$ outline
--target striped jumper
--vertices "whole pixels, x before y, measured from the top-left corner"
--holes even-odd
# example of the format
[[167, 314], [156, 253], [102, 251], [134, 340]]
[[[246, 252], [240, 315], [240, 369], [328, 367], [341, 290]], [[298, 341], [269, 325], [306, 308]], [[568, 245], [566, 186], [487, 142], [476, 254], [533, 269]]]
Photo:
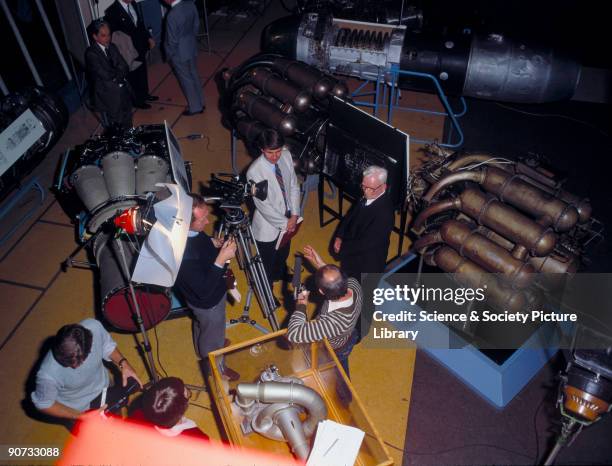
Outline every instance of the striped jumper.
[[355, 278], [348, 278], [348, 287], [353, 293], [353, 302], [351, 306], [335, 309], [329, 313], [329, 300], [325, 301], [318, 316], [311, 321], [307, 320], [305, 305], [298, 305], [290, 318], [287, 336], [292, 343], [312, 343], [327, 337], [333, 349], [338, 349], [345, 345], [357, 323], [361, 312], [362, 304], [362, 287]]

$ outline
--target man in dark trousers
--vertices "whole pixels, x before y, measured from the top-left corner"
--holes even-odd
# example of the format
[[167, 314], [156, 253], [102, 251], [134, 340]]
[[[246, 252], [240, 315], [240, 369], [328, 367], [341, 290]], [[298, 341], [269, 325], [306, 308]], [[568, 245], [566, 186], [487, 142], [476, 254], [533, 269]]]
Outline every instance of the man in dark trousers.
[[266, 129], [259, 136], [257, 141], [262, 154], [249, 166], [247, 173], [247, 179], [255, 182], [268, 181], [268, 195], [264, 201], [253, 197], [255, 211], [252, 222], [253, 235], [257, 243], [264, 267], [271, 282], [284, 279], [286, 270], [286, 263], [290, 249], [290, 241], [277, 249], [277, 241], [281, 232], [294, 233], [298, 227], [298, 223], [300, 211], [300, 188], [295, 170], [291, 153], [285, 146], [285, 140], [280, 133], [272, 129]]
[[155, 42], [150, 35], [146, 26], [139, 8], [134, 0], [115, 0], [105, 11], [105, 20], [109, 23], [112, 32], [120, 31], [128, 35], [132, 40], [134, 47], [138, 53], [137, 60], [143, 64], [128, 73], [127, 78], [134, 92], [135, 106], [144, 110], [152, 107], [146, 101], [157, 101], [158, 97], [149, 94], [146, 58], [147, 52], [155, 46]]
[[205, 102], [202, 87], [197, 68], [197, 34], [199, 30], [199, 16], [195, 4], [190, 0], [164, 0], [171, 8], [166, 17], [164, 47], [166, 58], [171, 65], [188, 103], [188, 109], [183, 112], [183, 116], [190, 116], [202, 113], [205, 108]]
[[93, 92], [93, 103], [97, 111], [102, 112], [106, 127], [118, 127], [123, 130], [132, 127], [132, 109], [130, 85], [126, 79], [129, 69], [127, 64], [120, 54], [116, 46], [111, 43], [111, 34], [109, 24], [102, 20], [95, 20], [88, 27], [88, 33], [91, 39], [91, 44], [86, 51], [85, 55], [86, 65]]
[[346, 272], [348, 276], [360, 279], [362, 273], [379, 273], [383, 272], [387, 258], [390, 236], [394, 223], [394, 207], [387, 188], [387, 170], [377, 166], [370, 166], [364, 170], [361, 187], [365, 197], [356, 202], [341, 222], [336, 232], [333, 244], [333, 250], [340, 258], [342, 270]]
[[[189, 235], [177, 279], [175, 284], [175, 288], [191, 310], [194, 318], [193, 331], [193, 338], [195, 350], [201, 361], [201, 368], [205, 377], [209, 376], [208, 352], [224, 347], [226, 314], [226, 282], [224, 278], [227, 262], [236, 254], [236, 244], [233, 238], [224, 242], [210, 237], [204, 232], [205, 226], [209, 224], [210, 209], [201, 196], [192, 193], [193, 203]], [[239, 374], [221, 363], [219, 371], [231, 381], [239, 379]]]

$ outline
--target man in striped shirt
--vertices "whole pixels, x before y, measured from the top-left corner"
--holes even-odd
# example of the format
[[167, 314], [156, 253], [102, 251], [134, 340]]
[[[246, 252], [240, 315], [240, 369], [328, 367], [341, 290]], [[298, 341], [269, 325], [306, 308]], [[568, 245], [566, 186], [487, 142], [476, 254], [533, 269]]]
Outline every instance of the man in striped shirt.
[[293, 343], [312, 343], [327, 337], [348, 377], [349, 375], [348, 358], [352, 349], [358, 338], [358, 332], [355, 328], [360, 316], [362, 305], [362, 289], [357, 279], [349, 278], [338, 266], [325, 264], [320, 255], [310, 246], [305, 246], [304, 255], [317, 269], [315, 277], [315, 282], [318, 290], [325, 298], [318, 316], [309, 321], [306, 314], [306, 308], [309, 292], [305, 291], [298, 296], [296, 308], [291, 317], [288, 326], [288, 339]]

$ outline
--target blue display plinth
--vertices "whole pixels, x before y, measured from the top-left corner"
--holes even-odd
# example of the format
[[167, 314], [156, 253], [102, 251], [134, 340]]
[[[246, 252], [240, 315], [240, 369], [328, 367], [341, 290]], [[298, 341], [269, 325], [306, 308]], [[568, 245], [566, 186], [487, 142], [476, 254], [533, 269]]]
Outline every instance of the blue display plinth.
[[[420, 330], [416, 342], [419, 347], [440, 362], [462, 381], [498, 408], [504, 408], [558, 350], [558, 345], [552, 344], [546, 348], [537, 348], [540, 341], [555, 341], [553, 337], [558, 328], [553, 324], [543, 324], [528, 340], [500, 365], [491, 359], [444, 324], [437, 322], [389, 322], [398, 330]], [[408, 309], [417, 313], [421, 310], [418, 306], [407, 306], [405, 302], [386, 301], [382, 304], [376, 306], [376, 310], [388, 314], [394, 314]], [[411, 253], [393, 269], [385, 274], [378, 284], [378, 288], [394, 288], [386, 279], [418, 257]]]

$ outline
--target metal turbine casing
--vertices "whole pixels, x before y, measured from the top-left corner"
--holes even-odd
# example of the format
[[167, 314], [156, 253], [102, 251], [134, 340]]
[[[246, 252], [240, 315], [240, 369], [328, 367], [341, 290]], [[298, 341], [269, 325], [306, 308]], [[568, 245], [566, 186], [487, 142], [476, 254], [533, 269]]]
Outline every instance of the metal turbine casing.
[[[309, 13], [301, 17], [284, 17], [270, 24], [262, 32], [262, 49], [266, 52], [283, 54], [288, 57], [300, 60], [326, 71], [373, 80], [382, 78], [388, 81], [393, 67], [405, 71], [429, 74], [437, 78], [443, 90], [448, 94], [519, 103], [539, 103], [568, 99], [573, 95], [580, 79], [581, 67], [576, 61], [542, 45], [516, 40], [501, 34], [445, 34], [416, 30], [409, 30], [405, 27], [340, 19], [317, 13]], [[399, 76], [399, 87], [424, 92], [435, 91], [430, 82], [419, 76], [403, 74]]]
[[318, 13], [310, 13], [303, 18], [298, 30], [298, 38], [296, 46], [296, 59], [331, 72], [341, 74], [376, 80], [383, 69], [385, 74], [390, 73], [392, 65], [399, 65], [401, 58], [402, 47], [406, 30], [405, 26], [393, 26], [349, 20], [337, 19], [330, 16], [322, 17], [321, 21], [325, 24], [323, 36], [319, 39], [317, 35], [317, 28], [321, 29]]

